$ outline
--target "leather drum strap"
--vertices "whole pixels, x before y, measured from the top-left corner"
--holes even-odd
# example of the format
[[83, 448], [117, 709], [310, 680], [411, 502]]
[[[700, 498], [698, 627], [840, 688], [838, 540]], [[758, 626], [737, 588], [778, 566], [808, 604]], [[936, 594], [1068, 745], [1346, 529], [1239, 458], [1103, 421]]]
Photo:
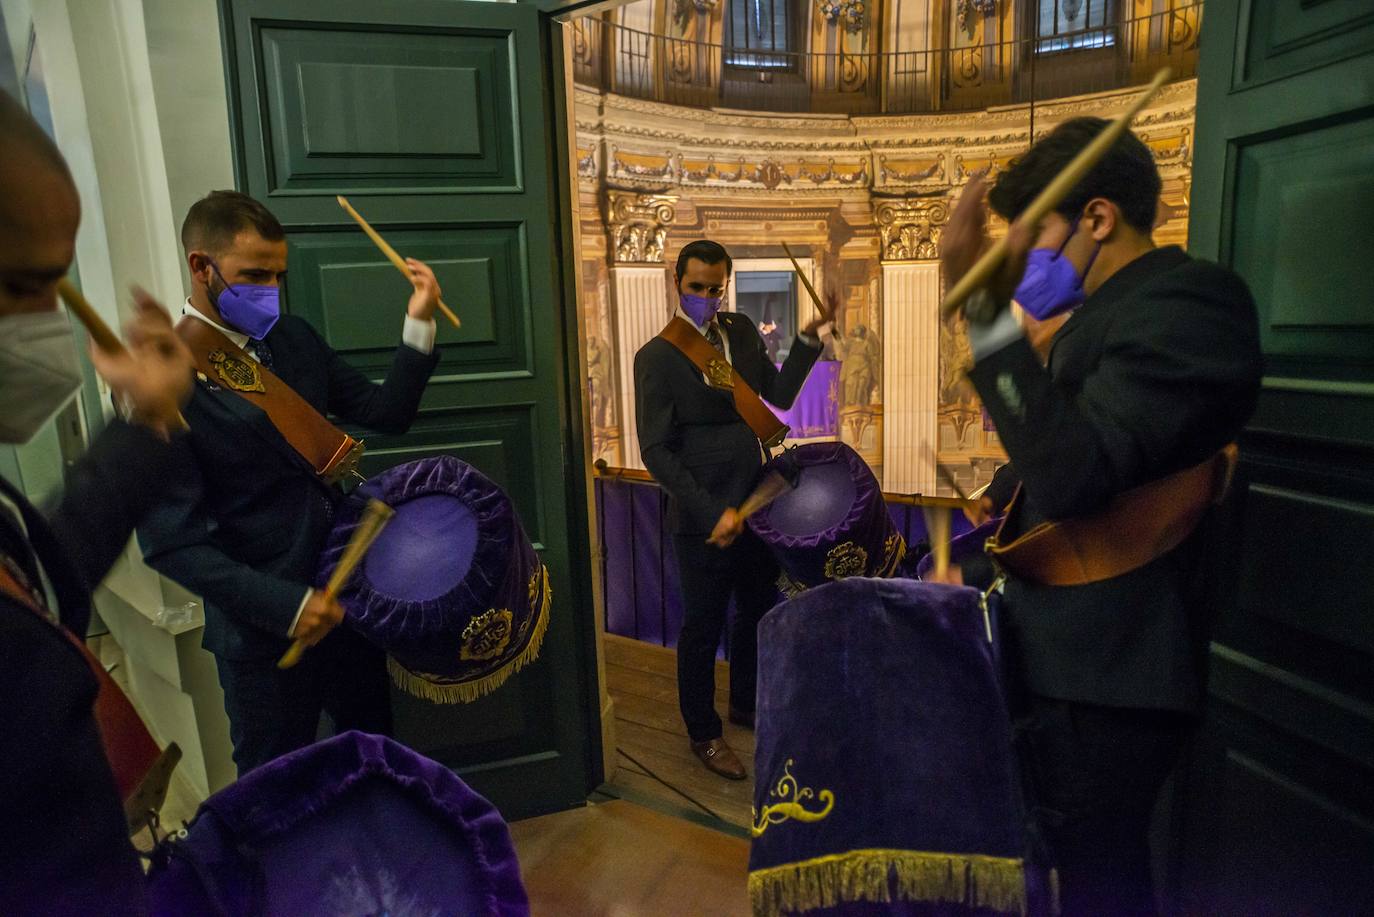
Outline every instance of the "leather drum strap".
[[1003, 570], [1023, 580], [1047, 586], [1075, 586], [1111, 579], [1142, 567], [1178, 547], [1196, 529], [1210, 507], [1221, 502], [1229, 488], [1238, 456], [1238, 447], [1232, 443], [1201, 464], [1130, 490], [1116, 497], [1102, 511], [1082, 518], [1042, 523], [1005, 545], [999, 542], [1022, 494], [1019, 488], [996, 535], [987, 542], [986, 551]]
[[776, 416], [714, 347], [689, 323], [676, 315], [659, 335], [685, 355], [705, 376], [712, 386], [732, 393], [735, 409], [765, 447], [770, 449], [782, 444], [790, 428]]
[[214, 383], [230, 390], [262, 409], [272, 424], [320, 477], [331, 484], [354, 472], [363, 450], [363, 444], [337, 428], [289, 386], [208, 323], [188, 315], [177, 324], [176, 330], [190, 349], [198, 371]]
[[161, 756], [160, 750], [130, 701], [85, 643], [65, 627], [50, 619], [5, 567], [0, 563], [0, 591], [42, 618], [80, 652], [98, 681], [98, 692], [93, 711], [105, 753], [113, 771], [121, 801], [127, 800], [138, 790]]

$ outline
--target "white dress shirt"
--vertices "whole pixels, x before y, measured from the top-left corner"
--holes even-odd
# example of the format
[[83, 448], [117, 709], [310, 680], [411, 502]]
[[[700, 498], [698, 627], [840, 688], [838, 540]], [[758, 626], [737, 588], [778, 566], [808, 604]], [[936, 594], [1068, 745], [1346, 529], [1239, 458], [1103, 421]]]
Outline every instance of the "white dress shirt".
[[[420, 320], [407, 315], [404, 320], [401, 343], [425, 355], [432, 353], [437, 332], [437, 326], [434, 319]], [[188, 297], [183, 307], [182, 314], [192, 316], [208, 324], [217, 330], [257, 362], [258, 356], [254, 351], [245, 349], [250, 337], [242, 332], [224, 326], [214, 321], [192, 305]], [[292, 635], [298, 624], [305, 606], [316, 591], [308, 586], [287, 632], [288, 638]]]

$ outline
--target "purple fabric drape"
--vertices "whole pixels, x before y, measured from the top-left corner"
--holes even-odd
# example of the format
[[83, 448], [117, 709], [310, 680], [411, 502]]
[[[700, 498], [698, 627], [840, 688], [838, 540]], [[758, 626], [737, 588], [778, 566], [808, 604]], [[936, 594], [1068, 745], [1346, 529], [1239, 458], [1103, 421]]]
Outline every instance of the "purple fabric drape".
[[[679, 573], [672, 537], [666, 527], [666, 498], [656, 484], [597, 477], [595, 487], [602, 546], [606, 604], [605, 628], [607, 632], [675, 649], [682, 628], [683, 614]], [[718, 651], [719, 658], [728, 658], [724, 644]], [[733, 617], [733, 601], [728, 614]]]
[[[679, 574], [671, 535], [666, 532], [666, 499], [656, 484], [605, 477], [595, 478], [596, 503], [602, 555], [606, 610], [604, 624], [606, 632], [676, 648], [683, 618]], [[908, 545], [907, 569], [913, 571], [921, 555], [916, 549], [927, 537], [921, 508], [888, 503], [887, 511]], [[953, 513], [953, 534], [958, 537], [973, 527], [961, 513]], [[724, 647], [718, 655], [728, 657]]]
[[814, 366], [791, 408], [787, 410], [771, 407], [774, 412], [790, 429], [789, 438], [833, 437], [839, 435], [839, 413], [838, 392], [840, 363], [836, 361], [818, 361]]

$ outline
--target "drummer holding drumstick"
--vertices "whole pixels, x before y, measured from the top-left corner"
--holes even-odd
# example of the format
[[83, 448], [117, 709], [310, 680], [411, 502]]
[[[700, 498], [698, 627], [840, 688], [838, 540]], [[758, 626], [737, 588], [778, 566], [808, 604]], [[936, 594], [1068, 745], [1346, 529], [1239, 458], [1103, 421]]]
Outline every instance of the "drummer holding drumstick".
[[[177, 471], [168, 479], [166, 501], [138, 532], [148, 564], [205, 598], [205, 647], [215, 655], [239, 774], [315, 740], [321, 710], [328, 710], [335, 728], [390, 733], [390, 706], [384, 653], [339, 624], [343, 614], [337, 602], [309, 586], [342, 492], [337, 485], [355, 464], [361, 446], [324, 418], [328, 414], [379, 432], [400, 433], [409, 428], [436, 362], [434, 313], [441, 293], [431, 268], [414, 258], [407, 261], [412, 287], [393, 364], [383, 384], [375, 384], [350, 365], [302, 317], [280, 313], [280, 296], [288, 262], [284, 228], [264, 205], [238, 192], [216, 191], [192, 206], [183, 225], [182, 240], [193, 287], [177, 331], [188, 342], [197, 366], [197, 385], [184, 413], [191, 430], [179, 445]], [[293, 669], [276, 667], [294, 638], [313, 647]]]
[[[1214, 474], [1256, 403], [1261, 367], [1255, 306], [1243, 281], [1224, 267], [1193, 260], [1177, 246], [1157, 248], [1151, 238], [1161, 182], [1150, 148], [1128, 131], [1106, 146], [1105, 155], [1072, 185], [1055, 179], [1108, 125], [1099, 118], [1076, 118], [1058, 126], [1001, 174], [987, 197], [993, 209], [1011, 222], [1005, 262], [968, 298], [960, 297], [975, 363], [969, 375], [991, 416], [1022, 486], [991, 549], [1007, 573], [1002, 620], [1023, 756], [1038, 823], [1059, 874], [1064, 914], [1154, 914], [1147, 838], [1152, 806], [1200, 712], [1208, 610], [1199, 585], [1204, 543], [1190, 532], [1218, 494]], [[945, 284], [956, 289], [987, 245], [981, 180], [967, 186], [942, 239]], [[1008, 307], [1013, 299], [1039, 322], [1076, 309], [1055, 336], [1043, 363]], [[1047, 188], [1066, 185], [1068, 191], [1041, 220], [1023, 220]]]
[[708, 770], [730, 779], [743, 779], [748, 773], [724, 739], [722, 723], [714, 705], [714, 665], [731, 595], [735, 597], [736, 615], [730, 643], [730, 721], [752, 729], [755, 699], [757, 621], [776, 603], [778, 567], [765, 546], [747, 528], [739, 508], [757, 481], [766, 446], [777, 446], [788, 431], [759, 399], [784, 409], [791, 406], [821, 351], [820, 329], [831, 320], [827, 309], [803, 329], [780, 370], [772, 362], [757, 326], [745, 316], [720, 311], [731, 274], [731, 258], [719, 243], [700, 239], [682, 247], [676, 265], [677, 307], [667, 328], [637, 351], [634, 366], [637, 427], [643, 463], [670, 497], [670, 520], [682, 583], [684, 619], [677, 652], [679, 702], [693, 752]]

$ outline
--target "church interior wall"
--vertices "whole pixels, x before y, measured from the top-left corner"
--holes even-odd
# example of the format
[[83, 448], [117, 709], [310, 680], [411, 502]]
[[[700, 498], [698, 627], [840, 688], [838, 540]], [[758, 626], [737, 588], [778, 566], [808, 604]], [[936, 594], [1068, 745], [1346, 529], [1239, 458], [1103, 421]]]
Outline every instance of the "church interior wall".
[[[966, 491], [986, 483], [1005, 455], [962, 371], [970, 361], [965, 336], [952, 326], [927, 324], [938, 337], [938, 355], [919, 378], [893, 385], [894, 373], [912, 356], [911, 341], [883, 341], [884, 313], [902, 298], [884, 285], [884, 268], [926, 264], [938, 271], [939, 236], [953, 200], [975, 173], [994, 177], [1031, 139], [1047, 132], [1064, 119], [1082, 115], [1114, 116], [1131, 94], [1121, 90], [1028, 105], [1004, 105], [966, 113], [891, 115], [784, 114], [695, 109], [578, 86], [575, 96], [575, 142], [579, 183], [586, 332], [596, 351], [589, 359], [595, 457], [612, 466], [641, 467], [632, 426], [629, 358], [669, 317], [672, 305], [671, 270], [679, 247], [702, 236], [723, 243], [735, 259], [782, 258], [784, 240], [798, 257], [814, 259], [817, 291], [831, 289], [840, 299], [835, 331], [842, 345], [860, 325], [880, 340], [878, 350], [854, 346], [838, 371], [850, 384], [837, 386], [838, 438], [856, 447], [891, 491], [950, 491], [934, 472], [931, 454]], [[1195, 80], [1170, 84], [1135, 123], [1155, 154], [1165, 181], [1155, 241], [1165, 245], [1185, 243]], [[652, 321], [625, 322], [622, 312], [647, 306], [617, 302], [616, 275], [646, 267], [662, 273], [662, 297], [649, 305]], [[932, 399], [902, 456], [884, 450], [884, 415], [913, 414], [912, 403]], [[938, 285], [921, 301], [900, 306], [933, 311]]]

